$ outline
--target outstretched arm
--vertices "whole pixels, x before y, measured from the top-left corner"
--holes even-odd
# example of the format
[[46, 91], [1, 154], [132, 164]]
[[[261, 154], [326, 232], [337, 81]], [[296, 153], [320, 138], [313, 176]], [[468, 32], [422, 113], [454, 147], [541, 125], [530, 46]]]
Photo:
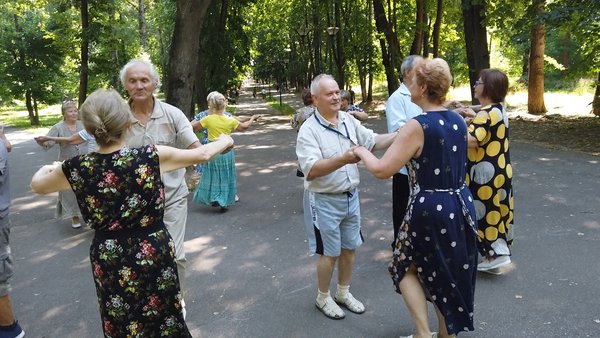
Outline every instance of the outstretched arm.
[[191, 147], [196, 145], [195, 143], [187, 149], [181, 149], [165, 146], [157, 146], [160, 160], [160, 168], [161, 172], [166, 172], [190, 166], [197, 163], [203, 163], [233, 146], [233, 139], [228, 135], [221, 134], [216, 140], [205, 145], [196, 144], [198, 147]]
[[86, 142], [79, 134], [80, 133], [76, 133], [68, 137], [48, 136], [39, 136], [34, 138], [39, 145], [44, 146], [45, 143], [51, 141], [51, 142], [71, 144], [72, 145], [77, 145]]
[[58, 191], [67, 190], [71, 188], [69, 183], [61, 168], [63, 162], [56, 162], [51, 165], [45, 165], [38, 170], [33, 176], [30, 185], [32, 192], [40, 194], [45, 194]]
[[257, 114], [253, 115], [252, 115], [250, 119], [244, 122], [241, 122], [239, 123], [237, 128], [235, 129], [238, 131], [243, 131], [247, 129], [257, 120], [262, 116], [260, 115], [255, 115]]
[[419, 156], [421, 152], [424, 140], [424, 136], [422, 128], [417, 121], [411, 119], [403, 128], [399, 129], [398, 133], [393, 142], [380, 160], [372, 154], [369, 150], [361, 146], [353, 148], [354, 154], [360, 158], [365, 164], [368, 171], [372, 173], [375, 177], [382, 179], [388, 178], [399, 171], [411, 158]]
[[362, 122], [366, 121], [368, 119], [368, 115], [365, 111], [361, 110], [359, 111], [348, 111], [347, 113], [353, 116], [358, 120]]

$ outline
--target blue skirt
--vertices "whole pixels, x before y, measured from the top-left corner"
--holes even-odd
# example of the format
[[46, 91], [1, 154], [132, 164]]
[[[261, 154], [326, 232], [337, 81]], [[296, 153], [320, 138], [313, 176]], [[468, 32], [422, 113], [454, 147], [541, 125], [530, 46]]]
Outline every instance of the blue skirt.
[[199, 183], [196, 188], [194, 193], [193, 200], [200, 204], [211, 205], [217, 202], [221, 207], [226, 207], [235, 203], [235, 197], [237, 184], [235, 162], [235, 154], [233, 149], [225, 154], [221, 154], [210, 161], [204, 164], [202, 176]]

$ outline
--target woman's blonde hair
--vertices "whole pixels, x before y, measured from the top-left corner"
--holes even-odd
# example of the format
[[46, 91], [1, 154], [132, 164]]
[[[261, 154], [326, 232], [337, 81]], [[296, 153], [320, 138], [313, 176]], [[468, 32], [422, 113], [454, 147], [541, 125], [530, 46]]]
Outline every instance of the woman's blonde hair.
[[427, 90], [426, 94], [428, 101], [438, 103], [443, 103], [450, 87], [452, 83], [452, 76], [448, 65], [446, 61], [440, 58], [436, 58], [434, 59], [428, 59], [418, 60], [414, 67], [414, 75], [417, 85], [427, 85]]
[[131, 125], [132, 117], [130, 109], [126, 101], [122, 98], [118, 92], [112, 89], [98, 89], [91, 94], [85, 101], [80, 108], [82, 121], [87, 131], [95, 137], [97, 143], [102, 146], [110, 145], [119, 141], [123, 138]]
[[227, 100], [224, 95], [217, 91], [212, 91], [214, 92], [209, 93], [207, 97], [208, 108], [209, 114], [216, 113], [224, 110], [226, 106], [227, 102]]

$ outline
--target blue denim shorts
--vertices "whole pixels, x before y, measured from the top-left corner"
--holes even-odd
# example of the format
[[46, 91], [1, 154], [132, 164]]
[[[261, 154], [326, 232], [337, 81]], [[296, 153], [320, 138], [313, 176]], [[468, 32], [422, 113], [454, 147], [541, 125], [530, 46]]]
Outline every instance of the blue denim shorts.
[[317, 193], [306, 190], [304, 192], [304, 217], [308, 238], [309, 252], [332, 257], [338, 257], [341, 253], [341, 249], [356, 250], [364, 242], [361, 231], [360, 212], [360, 203], [357, 189], [353, 189], [352, 191], [336, 194]]

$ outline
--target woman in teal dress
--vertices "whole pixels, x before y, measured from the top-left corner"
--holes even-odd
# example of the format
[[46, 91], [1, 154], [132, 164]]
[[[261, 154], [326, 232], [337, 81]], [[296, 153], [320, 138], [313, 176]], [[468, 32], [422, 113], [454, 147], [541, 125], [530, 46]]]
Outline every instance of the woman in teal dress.
[[83, 218], [95, 231], [90, 250], [90, 257], [99, 305], [104, 337], [190, 337], [182, 312], [179, 283], [172, 239], [163, 222], [165, 196], [160, 174], [208, 160], [233, 145], [233, 141], [228, 135], [222, 135], [209, 145], [189, 150], [183, 150], [163, 146], [149, 145], [137, 148], [129, 148], [125, 146], [126, 135], [131, 125], [130, 108], [115, 90], [98, 90], [91, 94], [81, 107], [82, 119], [87, 131], [94, 135], [99, 146], [98, 152], [77, 156], [58, 165], [45, 165], [32, 178], [31, 187], [34, 192], [43, 194], [58, 191], [73, 190], [81, 209]]
[[[202, 177], [199, 183], [196, 187], [193, 198], [196, 203], [207, 205], [211, 205], [220, 208], [222, 212], [226, 211], [229, 206], [235, 203], [236, 197], [237, 181], [235, 163], [235, 153], [233, 150], [218, 156], [204, 165]], [[214, 141], [218, 135], [224, 134], [228, 135], [235, 131], [243, 131], [249, 128], [260, 116], [255, 114], [248, 120], [244, 122], [240, 122], [231, 116], [227, 116], [225, 111], [227, 100], [221, 93], [214, 91], [207, 96], [208, 108], [208, 115], [200, 120], [192, 123], [194, 130], [201, 129], [206, 129], [208, 132], [208, 143]]]
[[[477, 262], [477, 243], [475, 213], [472, 196], [465, 183], [467, 151], [467, 127], [461, 116], [442, 105], [452, 80], [448, 64], [442, 59], [422, 60], [415, 65], [413, 81], [409, 87], [412, 101], [423, 109], [424, 114], [415, 117], [399, 130], [397, 138], [380, 160], [365, 148], [359, 146], [353, 152], [364, 161], [368, 170], [379, 178], [389, 178], [404, 165], [408, 166], [411, 194], [406, 215], [396, 238], [392, 268], [392, 278], [397, 292], [401, 293], [416, 327], [416, 332], [408, 337], [423, 338], [436, 336], [442, 338], [452, 337], [462, 331], [474, 330], [473, 322], [475, 281]], [[438, 317], [439, 333], [432, 333], [429, 328], [426, 300], [433, 303]]]

